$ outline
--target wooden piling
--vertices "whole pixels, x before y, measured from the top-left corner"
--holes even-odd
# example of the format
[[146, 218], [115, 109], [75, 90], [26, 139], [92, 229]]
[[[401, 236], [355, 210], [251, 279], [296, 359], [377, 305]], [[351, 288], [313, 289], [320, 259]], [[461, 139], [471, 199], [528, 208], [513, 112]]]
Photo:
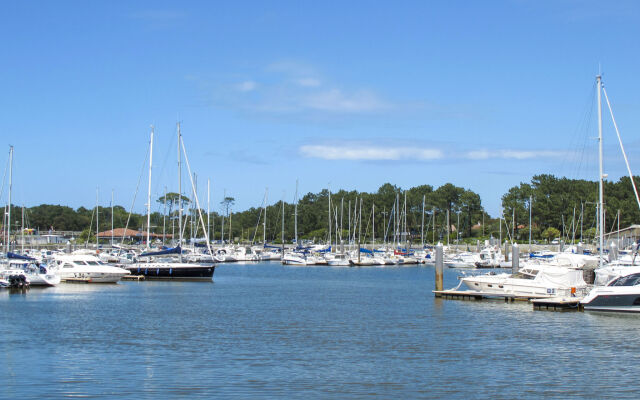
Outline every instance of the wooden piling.
[[[443, 248], [442, 243], [438, 243], [435, 249], [435, 288], [436, 292], [443, 290], [443, 269], [444, 271]], [[441, 297], [437, 292], [435, 297]]]

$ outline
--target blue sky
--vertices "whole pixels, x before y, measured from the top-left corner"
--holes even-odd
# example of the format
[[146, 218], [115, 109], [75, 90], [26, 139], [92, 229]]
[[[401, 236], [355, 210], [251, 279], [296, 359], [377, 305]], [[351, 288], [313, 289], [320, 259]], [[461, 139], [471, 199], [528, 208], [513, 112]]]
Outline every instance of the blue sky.
[[[633, 1], [521, 1], [460, 1], [348, 2], [288, 1], [264, 2], [113, 2], [6, 2], [2, 3], [0, 89], [2, 164], [6, 163], [9, 145], [15, 146], [13, 203], [29, 206], [43, 203], [93, 207], [98, 186], [101, 205], [108, 206], [113, 189], [116, 203], [129, 207], [142, 169], [151, 123], [156, 127], [152, 196], [177, 189], [175, 124], [180, 119], [192, 170], [197, 174], [202, 205], [206, 205], [206, 180], [211, 179], [213, 209], [218, 210], [223, 191], [236, 198], [236, 210], [260, 205], [267, 186], [271, 203], [283, 198], [292, 202], [297, 178], [301, 193], [318, 192], [324, 188], [373, 191], [387, 181], [405, 188], [423, 184], [437, 186], [449, 182], [478, 192], [488, 213], [498, 216], [501, 197], [510, 187], [541, 173], [592, 179], [597, 178], [596, 128], [593, 110], [594, 80], [600, 66], [634, 173], [640, 166], [640, 88], [638, 42], [640, 35], [640, 3]], [[605, 121], [605, 170], [614, 180], [626, 173], [608, 117]], [[143, 210], [146, 191], [146, 174], [134, 208]]]

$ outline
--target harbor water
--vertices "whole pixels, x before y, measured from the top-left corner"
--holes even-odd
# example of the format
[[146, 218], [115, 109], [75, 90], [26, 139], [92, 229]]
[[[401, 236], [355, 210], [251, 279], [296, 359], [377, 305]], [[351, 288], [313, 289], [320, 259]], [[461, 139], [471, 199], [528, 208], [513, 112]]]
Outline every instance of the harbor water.
[[[213, 282], [123, 282], [111, 285], [67, 284], [20, 293], [0, 292], [0, 397], [26, 399], [79, 397], [88, 398], [258, 398], [493, 398], [638, 398], [640, 371], [640, 317], [575, 312], [563, 313], [533, 311], [531, 304], [494, 301], [469, 302], [434, 299], [434, 268], [425, 266], [352, 268], [320, 267], [289, 267], [274, 263], [249, 264], [224, 264], [217, 267]], [[445, 288], [456, 287], [458, 271], [445, 269]]]

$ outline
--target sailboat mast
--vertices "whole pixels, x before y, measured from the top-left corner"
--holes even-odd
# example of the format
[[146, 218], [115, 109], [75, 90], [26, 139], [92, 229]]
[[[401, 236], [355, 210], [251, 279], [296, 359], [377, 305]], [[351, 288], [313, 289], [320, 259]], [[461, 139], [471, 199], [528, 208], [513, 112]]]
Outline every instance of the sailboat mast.
[[166, 209], [167, 193], [167, 189], [165, 185], [164, 196], [163, 216], [163, 232], [162, 243], [163, 247], [165, 245], [166, 231]]
[[113, 247], [114, 235], [114, 191], [112, 188], [111, 205], [111, 247]]
[[182, 248], [181, 250], [182, 242], [182, 206], [181, 173], [181, 137], [180, 124], [178, 121], [177, 125], [178, 143], [177, 151], [178, 149], [178, 182], [179, 186], [178, 197], [178, 206], [179, 210], [178, 215], [179, 239], [178, 246], [180, 246], [179, 257], [179, 262], [182, 263]]
[[99, 245], [99, 240], [98, 236], [99, 232], [99, 214], [98, 201], [99, 189], [97, 186], [96, 191], [96, 249], [98, 249]]
[[155, 126], [151, 125], [150, 142], [149, 166], [148, 177], [148, 185], [147, 208], [147, 248], [150, 248], [150, 225], [151, 203], [151, 189], [152, 169], [153, 147], [154, 131], [154, 127]]
[[21, 219], [21, 253], [24, 254], [24, 212], [24, 205], [22, 206]]
[[298, 238], [297, 219], [298, 199], [298, 180], [296, 180], [295, 204], [294, 211], [294, 232], [296, 247], [298, 244]]
[[332, 240], [332, 236], [331, 231], [332, 227], [331, 220], [331, 192], [329, 188], [328, 193], [328, 226], [329, 238], [328, 236], [329, 241], [329, 245], [331, 248]]
[[268, 192], [268, 188], [266, 188], [265, 191], [264, 210], [263, 232], [263, 245], [266, 244], [266, 226], [267, 216], [266, 211], [267, 213]]
[[375, 248], [375, 203], [372, 203], [372, 252]]
[[208, 177], [207, 184], [207, 241], [210, 242], [210, 180]]
[[599, 266], [603, 268], [604, 258], [603, 260], [604, 242], [604, 206], [603, 199], [604, 195], [603, 174], [603, 153], [602, 130], [602, 122], [601, 81], [601, 75], [596, 76], [597, 82], [598, 112], [598, 132], [599, 154], [599, 199], [598, 203], [599, 209], [599, 213], [598, 217], [599, 223]]
[[7, 228], [7, 241], [6, 245], [7, 253], [11, 250], [10, 234], [11, 224], [11, 211], [12, 189], [12, 174], [13, 156], [14, 150], [13, 146], [10, 146], [9, 161], [9, 188], [8, 195]]
[[421, 241], [422, 249], [424, 249], [424, 226], [425, 206], [425, 195], [423, 195], [422, 209], [421, 226]]
[[[529, 251], [531, 251], [532, 233], [532, 196], [530, 196], [529, 203]], [[574, 209], [574, 220], [575, 218], [575, 207]]]

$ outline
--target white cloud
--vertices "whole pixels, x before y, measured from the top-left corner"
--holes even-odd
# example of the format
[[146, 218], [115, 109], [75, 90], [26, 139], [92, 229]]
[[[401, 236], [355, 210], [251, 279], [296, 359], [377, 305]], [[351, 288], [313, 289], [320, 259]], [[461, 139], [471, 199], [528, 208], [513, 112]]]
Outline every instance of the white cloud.
[[500, 158], [505, 159], [513, 159], [520, 160], [540, 158], [551, 158], [562, 157], [565, 153], [560, 151], [542, 150], [503, 150], [505, 149], [493, 150], [481, 149], [479, 150], [468, 151], [464, 156], [464, 158], [475, 160], [483, 160]]
[[304, 157], [317, 158], [328, 160], [375, 160], [386, 161], [409, 160], [430, 160], [441, 159], [443, 156], [442, 150], [437, 149], [402, 147], [380, 147], [356, 144], [346, 144], [342, 146], [316, 145], [304, 145], [300, 147], [300, 152]]
[[320, 80], [315, 78], [302, 78], [295, 80], [296, 84], [302, 87], [319, 87], [321, 84]]
[[246, 81], [242, 82], [236, 86], [239, 91], [244, 92], [249, 92], [255, 90], [257, 86], [257, 83], [253, 81]]
[[308, 108], [320, 111], [353, 113], [377, 111], [391, 107], [380, 99], [374, 93], [363, 91], [349, 94], [343, 93], [339, 88], [322, 91], [303, 97], [303, 105]]

